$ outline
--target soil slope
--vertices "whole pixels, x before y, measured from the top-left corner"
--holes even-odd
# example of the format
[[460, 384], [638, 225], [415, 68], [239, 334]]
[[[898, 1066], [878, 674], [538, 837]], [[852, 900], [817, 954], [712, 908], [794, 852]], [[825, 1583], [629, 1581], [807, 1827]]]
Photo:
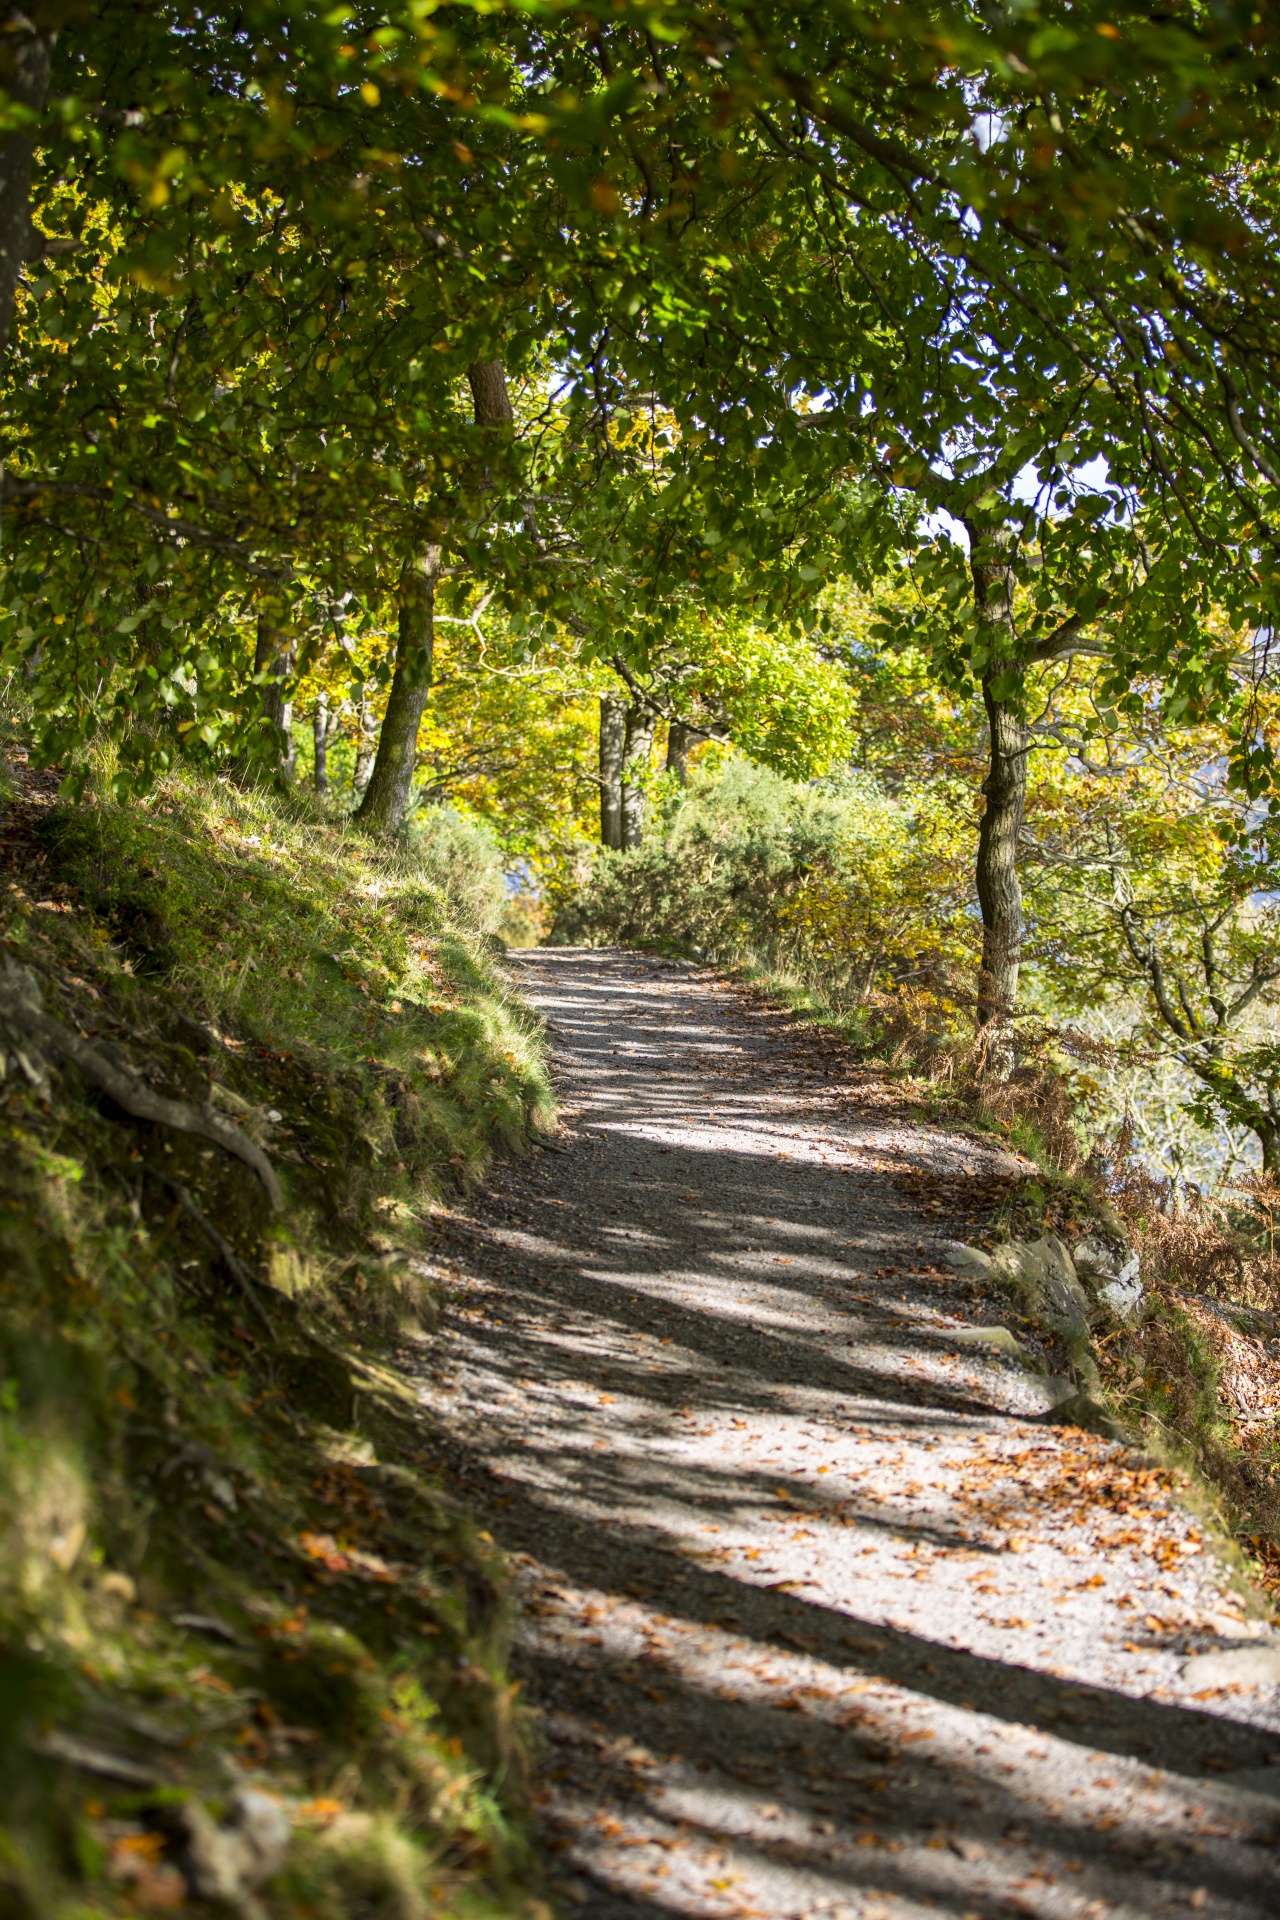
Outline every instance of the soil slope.
[[1172, 1478], [1118, 1443], [1042, 1421], [1033, 1378], [1013, 1359], [964, 1338], [1005, 1310], [954, 1280], [942, 1257], [966, 1232], [967, 1201], [1001, 1172], [999, 1150], [902, 1122], [886, 1101], [833, 1084], [829, 1055], [777, 1014], [695, 972], [616, 951], [546, 950], [512, 957], [512, 973], [551, 1025], [566, 1127], [558, 1144], [440, 1221], [436, 1265], [452, 1284], [447, 1327], [416, 1351], [423, 1405], [466, 1495], [515, 1562], [523, 1603], [516, 1664], [545, 1730], [541, 1815], [564, 1910], [614, 1920], [703, 1915], [1154, 1915], [1273, 1916], [1280, 1908], [1280, 1801], [1256, 1789], [1280, 1782], [1280, 1662], [1262, 1622], [1248, 1620]]

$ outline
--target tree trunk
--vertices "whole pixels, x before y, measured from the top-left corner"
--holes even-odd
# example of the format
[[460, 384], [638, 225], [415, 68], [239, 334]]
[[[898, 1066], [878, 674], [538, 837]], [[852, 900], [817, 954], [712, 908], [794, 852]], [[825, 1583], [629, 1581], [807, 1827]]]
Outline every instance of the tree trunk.
[[[35, 137], [34, 129], [19, 129], [0, 144], [0, 361], [7, 347], [19, 275], [27, 255], [31, 236], [30, 189]], [[0, 85], [14, 102], [37, 112], [44, 110], [55, 33], [38, 30], [21, 7], [0, 5]]]
[[[1015, 530], [1005, 524], [992, 528], [969, 528], [978, 644], [990, 744], [989, 771], [982, 788], [986, 803], [980, 826], [976, 879], [984, 932], [978, 996], [978, 1027], [987, 1034], [986, 1065], [991, 1076], [1006, 1079], [1016, 1064], [1014, 1029], [1024, 924], [1017, 855], [1025, 807], [1028, 735], [1017, 698], [1010, 698], [1007, 683], [1016, 670], [1016, 638], [1013, 615]], [[1016, 694], [1020, 694], [1022, 676], [1018, 672]]]
[[[402, 825], [409, 806], [416, 761], [418, 732], [431, 685], [434, 645], [434, 590], [441, 566], [441, 547], [428, 547], [422, 567], [405, 571], [400, 584], [396, 667], [371, 774], [355, 818], [382, 833], [396, 832]], [[501, 362], [478, 360], [467, 369], [476, 425], [491, 430], [509, 430], [514, 418]]]
[[418, 733], [431, 685], [434, 641], [434, 589], [440, 566], [441, 548], [431, 546], [421, 567], [409, 569], [402, 577], [399, 593], [396, 665], [373, 768], [355, 818], [378, 833], [395, 833], [402, 826], [409, 806], [416, 763]]
[[506, 383], [504, 369], [500, 361], [477, 360], [469, 366], [467, 376], [472, 395], [475, 421], [477, 426], [489, 428], [508, 427], [513, 424], [514, 415]]
[[674, 776], [682, 787], [687, 785], [689, 755], [697, 735], [697, 730], [677, 720], [672, 720], [669, 725], [666, 759], [666, 770]]
[[656, 717], [648, 706], [634, 705], [627, 709], [621, 792], [622, 847], [628, 848], [638, 847], [641, 843], [647, 812], [647, 796], [643, 778], [647, 774], [655, 727]]
[[622, 775], [625, 753], [626, 711], [624, 703], [615, 696], [601, 696], [600, 703], [599, 766], [601, 822], [601, 844], [607, 848], [618, 849], [622, 848]]
[[325, 796], [329, 789], [327, 762], [327, 753], [330, 728], [330, 716], [327, 695], [322, 692], [317, 696], [313, 712], [314, 769], [314, 789], [317, 796]]
[[295, 654], [294, 643], [262, 617], [258, 622], [255, 655], [255, 676], [270, 675], [262, 691], [262, 709], [269, 728], [267, 753], [274, 773], [287, 785], [292, 784], [296, 769], [296, 744], [292, 732], [292, 705], [285, 695], [285, 683], [293, 667]]
[[977, 888], [983, 919], [983, 958], [979, 985], [978, 1024], [989, 1031], [987, 1051], [988, 1070], [1000, 1078], [1007, 1078], [1015, 1064], [1013, 1021], [1015, 1015], [1024, 926], [1021, 889], [1017, 866], [1018, 843], [1024, 815], [1026, 783], [1027, 732], [1020, 716], [1008, 701], [995, 697], [988, 681], [983, 685], [990, 732], [990, 770], [983, 784], [986, 805], [980, 825], [977, 865]]
[[353, 786], [357, 797], [362, 797], [367, 787], [372, 771], [377, 742], [377, 736], [368, 691], [366, 686], [362, 690], [357, 712], [357, 732], [356, 751], [353, 775]]

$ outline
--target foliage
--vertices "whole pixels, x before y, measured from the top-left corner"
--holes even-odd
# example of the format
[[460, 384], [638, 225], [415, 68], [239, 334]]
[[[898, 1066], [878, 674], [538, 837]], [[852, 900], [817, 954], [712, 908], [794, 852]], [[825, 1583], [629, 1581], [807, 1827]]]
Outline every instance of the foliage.
[[949, 823], [927, 792], [889, 796], [871, 776], [848, 775], [805, 787], [738, 757], [696, 773], [687, 794], [669, 800], [660, 828], [640, 849], [622, 854], [602, 852], [557, 909], [552, 938], [633, 944], [727, 962], [757, 957], [815, 982], [834, 1003], [865, 1007], [877, 991], [895, 985], [917, 1005], [948, 1013], [945, 992], [951, 966], [971, 952], [964, 884]]
[[596, 695], [607, 675], [583, 662], [571, 645], [551, 640], [531, 655], [519, 639], [495, 619], [481, 635], [472, 627], [443, 627], [431, 700], [419, 741], [420, 793], [427, 804], [447, 797], [486, 822], [511, 863], [551, 857], [572, 839], [592, 830], [599, 809], [596, 773], [598, 711]]
[[[1171, 182], [1152, 134], [1191, 70], [1218, 96], [1226, 41], [1231, 85], [1265, 57], [1215, 29], [1199, 43], [1146, 28], [1133, 47], [1062, 26], [1042, 35], [1034, 9], [1007, 28], [963, 7], [917, 34], [912, 6], [795, 21], [789, 8], [725, 13], [710, 57], [700, 15], [672, 5], [658, 33], [629, 13], [453, 9], [447, 26], [423, 8], [393, 8], [386, 19], [261, 3], [246, 17], [149, 6], [125, 57], [94, 64], [99, 46], [121, 50], [119, 9], [58, 45], [60, 126], [35, 194], [45, 251], [20, 315], [22, 415], [10, 500], [29, 522], [30, 561], [13, 612], [29, 656], [57, 616], [94, 614], [94, 632], [40, 654], [60, 742], [119, 713], [126, 689], [99, 684], [118, 652], [133, 691], [172, 700], [195, 735], [234, 736], [245, 659], [233, 636], [246, 591], [286, 626], [350, 591], [385, 600], [403, 566], [442, 536], [463, 573], [490, 573], [524, 620], [570, 614], [592, 646], [643, 661], [682, 607], [772, 604], [815, 619], [824, 582], [842, 568], [863, 579], [912, 526], [897, 489], [984, 515], [1031, 460], [1059, 513], [1039, 591], [1044, 614], [1116, 624], [1117, 691], [1140, 663], [1179, 674], [1182, 699], [1224, 693], [1194, 629], [1207, 553], [1187, 572], [1177, 516], [1158, 526], [1136, 511], [1183, 447], [1150, 452], [1152, 408], [1177, 436], [1156, 380], [1135, 407], [1130, 362], [1072, 244], [1038, 260], [1012, 208], [1057, 220], [1073, 244], [1087, 223], [1041, 162], [1062, 150], [1053, 87], [1068, 86], [1073, 123], [1098, 115], [1089, 152], [1164, 190]], [[531, 378], [510, 442], [471, 429], [458, 403], [465, 369], [500, 343], [510, 373]], [[1266, 583], [1214, 559], [1214, 579], [1239, 619], [1257, 615]], [[990, 89], [999, 137], [973, 143], [973, 89], [954, 62], [957, 45]], [[1113, 464], [1102, 498], [1081, 494], [1070, 475], [1099, 451]], [[119, 646], [147, 579], [150, 641]], [[1132, 110], [1108, 91], [1114, 73], [1145, 80]], [[1159, 276], [1107, 289], [1140, 304]], [[1199, 234], [1200, 202], [1179, 190], [1176, 207]], [[938, 354], [938, 340], [962, 329], [970, 351]], [[1101, 225], [1113, 225], [1114, 194], [1090, 202]], [[850, 125], [844, 87], [877, 131]]]
[[1131, 1050], [1171, 1059], [1182, 1072], [1186, 1110], [1201, 1128], [1251, 1132], [1266, 1165], [1277, 1150], [1275, 1028], [1277, 1006], [1275, 865], [1269, 830], [1228, 787], [1222, 773], [1226, 742], [1220, 728], [1163, 725], [1150, 708], [1144, 725], [1104, 732], [1088, 706], [1088, 683], [1057, 699], [1045, 731], [1056, 752], [1042, 755], [1027, 861], [1036, 969], [1048, 1006], [1125, 1038]]
[[[275, 1794], [295, 1825], [288, 1866], [265, 1894], [266, 1911], [402, 1915], [419, 1911], [533, 1912], [519, 1826], [521, 1735], [504, 1672], [500, 1572], [473, 1529], [441, 1494], [410, 1401], [379, 1362], [381, 1340], [423, 1338], [434, 1312], [430, 1272], [414, 1265], [419, 1222], [432, 1202], [548, 1110], [536, 1036], [502, 997], [478, 937], [416, 863], [226, 783], [168, 779], [147, 804], [61, 807], [25, 777], [8, 805], [4, 950], [37, 968], [47, 1007], [180, 1096], [214, 1098], [270, 1151], [286, 1187], [286, 1210], [273, 1218], [247, 1169], [195, 1137], [124, 1119], [63, 1067], [47, 1100], [19, 1077], [5, 1082], [0, 1499], [0, 1682], [6, 1703], [4, 1898], [19, 1912], [115, 1913], [122, 1891], [145, 1905], [182, 1894], [158, 1808], [184, 1798], [223, 1810], [229, 1775]], [[157, 1778], [160, 1794], [78, 1770], [66, 1743], [77, 1740]]]

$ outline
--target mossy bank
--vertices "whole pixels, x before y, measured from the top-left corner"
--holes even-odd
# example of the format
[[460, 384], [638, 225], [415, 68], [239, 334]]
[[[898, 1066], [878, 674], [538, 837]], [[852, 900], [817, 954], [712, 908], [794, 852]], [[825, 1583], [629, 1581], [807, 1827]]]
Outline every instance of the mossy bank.
[[[0, 1114], [0, 1908], [36, 1920], [173, 1909], [369, 1920], [542, 1912], [522, 1828], [522, 1732], [504, 1662], [503, 1578], [485, 1539], [434, 1482], [430, 1450], [390, 1351], [405, 1322], [431, 1326], [431, 1283], [413, 1259], [431, 1203], [522, 1142], [551, 1112], [535, 1026], [504, 991], [487, 937], [419, 860], [226, 781], [173, 780], [143, 803], [67, 802], [18, 763], [3, 793], [0, 935], [10, 996]], [[103, 1087], [106, 1061], [132, 1104], [214, 1116], [203, 1131], [130, 1113]], [[280, 1205], [251, 1163], [255, 1148], [280, 1185]], [[21, 1027], [15, 984], [39, 1010]]]

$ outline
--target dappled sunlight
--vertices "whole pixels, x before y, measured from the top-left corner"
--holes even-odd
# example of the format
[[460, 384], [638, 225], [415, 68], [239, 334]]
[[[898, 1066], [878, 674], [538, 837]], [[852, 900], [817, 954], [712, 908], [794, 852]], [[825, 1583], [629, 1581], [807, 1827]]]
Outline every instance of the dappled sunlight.
[[540, 1793], [549, 1842], [571, 1864], [566, 1897], [600, 1916], [869, 1914], [939, 1907], [959, 1915], [1006, 1911], [1011, 1888], [1023, 1913], [1150, 1913], [1149, 1894], [1235, 1915], [1266, 1911], [1275, 1856], [1250, 1844], [1275, 1832], [1280, 1807], [1213, 1784], [1218, 1775], [1259, 1768], [1280, 1741], [1280, 1714], [1266, 1693], [1192, 1695], [1180, 1678], [1187, 1653], [1215, 1641], [1223, 1584], [1172, 1476], [1099, 1436], [1041, 1424], [1034, 1377], [1012, 1356], [964, 1345], [958, 1333], [1013, 1318], [1007, 1298], [978, 1298], [945, 1265], [956, 1225], [900, 1177], [917, 1167], [990, 1174], [999, 1149], [870, 1117], [807, 1072], [801, 1043], [783, 1057], [774, 1021], [694, 975], [637, 957], [551, 951], [521, 956], [519, 976], [551, 1018], [563, 1085], [566, 1148], [440, 1218], [434, 1264], [456, 1293], [450, 1339], [422, 1347], [423, 1399], [468, 1494], [515, 1560], [523, 1600], [519, 1660], [551, 1745]]

